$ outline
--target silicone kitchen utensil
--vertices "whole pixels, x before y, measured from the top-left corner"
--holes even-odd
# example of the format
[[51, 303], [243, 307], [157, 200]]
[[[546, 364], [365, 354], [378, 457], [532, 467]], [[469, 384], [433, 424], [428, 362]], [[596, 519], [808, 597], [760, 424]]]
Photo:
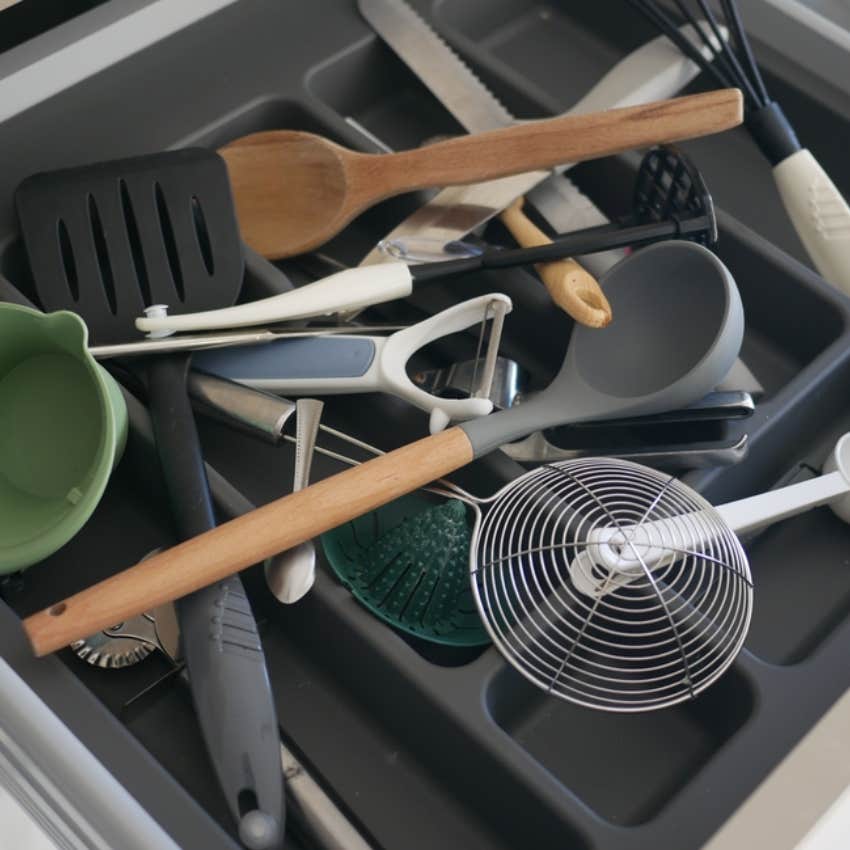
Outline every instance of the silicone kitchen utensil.
[[[266, 560], [265, 567], [266, 582], [271, 592], [281, 603], [290, 604], [297, 602], [309, 591], [315, 580], [316, 549], [312, 539]], [[320, 425], [323, 403], [314, 399], [299, 399], [296, 404], [296, 438], [293, 492], [298, 492], [309, 484], [310, 470], [316, 438]]]
[[[46, 308], [66, 307], [85, 316], [95, 342], [111, 344], [134, 338], [133, 320], [144, 308], [163, 303], [175, 304], [178, 312], [231, 304], [239, 293], [243, 272], [243, 259], [224, 162], [214, 153], [200, 149], [188, 149], [34, 175], [18, 186], [15, 203], [38, 297]], [[214, 767], [244, 843], [253, 849], [276, 846], [282, 830], [283, 788], [276, 754], [277, 722], [262, 650], [250, 605], [237, 575], [178, 602], [177, 609], [196, 710]], [[158, 453], [178, 536], [187, 540], [215, 526], [215, 522], [197, 432], [185, 385], [190, 355], [177, 353], [148, 359], [149, 399]]]
[[314, 134], [285, 130], [260, 132], [237, 140], [220, 151], [227, 161], [241, 229], [246, 242], [266, 257], [277, 259], [303, 252], [323, 244], [366, 208], [388, 197], [421, 188], [468, 183], [555, 165], [602, 157], [638, 147], [687, 139], [719, 132], [738, 125], [741, 120], [741, 92], [729, 89], [610, 111], [550, 119], [440, 142], [423, 148], [392, 154], [364, 154], [351, 151]]
[[560, 371], [547, 390], [526, 404], [467, 422], [394, 451], [287, 496], [195, 538], [27, 618], [24, 627], [35, 653], [43, 655], [119, 620], [181, 596], [300, 543], [404, 495], [533, 430], [559, 424], [675, 409], [705, 396], [728, 371], [739, 350], [743, 334], [743, 310], [734, 280], [721, 261], [705, 248], [685, 241], [655, 244], [625, 259], [600, 281], [619, 319], [602, 331], [576, 326]]
[[[850, 208], [832, 181], [808, 149], [801, 147], [794, 130], [777, 102], [770, 98], [748, 41], [736, 3], [732, 0], [720, 0], [722, 15], [718, 18], [705, 0], [696, 0], [692, 6], [682, 0], [676, 0], [675, 8], [691, 25], [702, 42], [699, 46], [676, 30], [676, 23], [664, 6], [655, 0], [627, 0], [645, 16], [692, 60], [723, 86], [738, 86], [743, 90], [746, 116], [745, 124], [756, 143], [771, 165], [778, 190], [793, 225], [816, 267], [826, 280], [850, 295]], [[720, 37], [721, 22], [733, 35], [728, 43]], [[691, 9], [697, 9], [705, 21], [697, 22]]]
[[121, 392], [112, 377], [97, 365], [86, 349], [87, 329], [80, 318], [66, 311], [45, 315], [29, 308], [0, 303], [0, 574], [26, 568], [52, 554], [77, 534], [98, 505], [112, 471], [123, 453], [127, 431], [127, 412]]
[[416, 637], [447, 645], [474, 646], [490, 643], [490, 639], [478, 616], [469, 586], [468, 567], [471, 532], [464, 503], [455, 498], [436, 504], [421, 493], [408, 495], [324, 534], [321, 541], [328, 561], [339, 578], [358, 600], [383, 621]]
[[[494, 249], [448, 261], [407, 265], [406, 261], [344, 270], [294, 291], [270, 298], [217, 311], [179, 316], [147, 317], [136, 321], [137, 328], [148, 332], [189, 331], [249, 325], [358, 309], [367, 305], [409, 296], [415, 288], [450, 275], [462, 274], [484, 268], [503, 268], [625, 246], [644, 245], [671, 238], [688, 239], [711, 245], [717, 240], [716, 220], [712, 201], [701, 175], [686, 156], [673, 147], [654, 148], [643, 159], [635, 183], [633, 213], [616, 222], [557, 237], [554, 241], [536, 247], [504, 250]], [[264, 359], [265, 354], [259, 351], [233, 355], [237, 357]], [[406, 257], [406, 245], [387, 246], [390, 251]]]
[[[571, 182], [558, 175], [571, 166], [561, 164], [554, 175], [546, 171], [536, 171], [484, 183], [443, 189], [396, 227], [363, 259], [362, 266], [387, 261], [382, 247], [397, 241], [408, 246], [410, 257], [423, 253], [420, 246], [430, 246], [430, 251], [458, 241], [507, 207], [513, 200], [525, 193], [557, 233], [575, 230], [574, 209], [580, 204], [585, 215], [602, 216]], [[512, 125], [514, 119], [469, 67], [408, 4], [394, 0], [360, 0], [358, 7], [368, 22], [469, 133]], [[619, 60], [567, 114], [578, 114], [638, 104], [673, 96], [698, 74], [700, 68], [684, 56], [667, 38], [661, 35]], [[608, 268], [593, 268], [597, 276]], [[579, 226], [606, 223], [595, 220]], [[447, 259], [446, 254], [430, 259]]]
[[[259, 347], [198, 353], [193, 361], [197, 369], [258, 388], [284, 394], [316, 395], [384, 391], [395, 395], [432, 414], [432, 431], [441, 430], [450, 419], [460, 420], [488, 414], [492, 409], [492, 402], [486, 397], [446, 399], [429, 394], [415, 385], [407, 374], [406, 364], [417, 351], [435, 340], [482, 322], [489, 316], [503, 315], [511, 310], [511, 299], [498, 293], [481, 296], [454, 306], [388, 337], [346, 336], [279, 341]], [[499, 331], [491, 335], [491, 344], [498, 350]]]
[[[684, 433], [691, 435], [699, 423], [742, 418], [753, 413], [754, 403], [747, 393], [710, 393], [701, 400], [680, 410], [629, 419], [579, 423], [571, 427], [555, 428], [553, 436], [569, 433], [561, 446], [553, 444], [544, 432], [538, 431], [517, 442], [504, 445], [500, 449], [515, 459], [527, 462], [554, 460], [612, 453], [599, 451], [597, 434], [601, 431], [608, 435], [608, 446], [616, 445], [623, 438], [643, 455], [665, 456], [668, 465], [681, 458], [677, 468], [690, 468], [739, 462], [746, 455], [747, 437], [721, 438], [703, 435], [682, 442], [674, 441], [668, 434], [649, 439], [655, 425], [690, 423], [692, 427]], [[192, 371], [187, 384], [196, 409], [275, 445], [284, 440], [296, 440], [284, 429], [295, 410], [295, 403], [209, 374]], [[496, 409], [505, 409], [518, 401], [512, 361], [503, 360], [496, 373], [505, 373], [499, 395], [491, 394]], [[319, 430], [353, 446], [364, 449], [374, 456], [383, 452], [345, 432], [320, 424]], [[472, 361], [466, 361], [456, 373], [461, 380], [454, 382], [454, 391], [468, 394], [472, 375]], [[426, 374], [437, 391], [444, 380], [451, 380], [455, 370], [450, 368]], [[352, 459], [317, 445], [314, 451], [353, 464]], [[571, 438], [583, 445], [584, 449], [569, 448]], [[656, 463], [643, 459], [649, 466]]]

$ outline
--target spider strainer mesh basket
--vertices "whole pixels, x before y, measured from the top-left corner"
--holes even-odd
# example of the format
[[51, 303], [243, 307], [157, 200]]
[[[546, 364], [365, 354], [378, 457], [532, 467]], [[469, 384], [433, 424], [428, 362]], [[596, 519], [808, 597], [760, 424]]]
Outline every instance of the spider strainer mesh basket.
[[[607, 459], [589, 459], [542, 466], [504, 487], [483, 512], [471, 552], [472, 589], [482, 618], [496, 645], [518, 672], [551, 694], [590, 707], [618, 711], [640, 711], [667, 707], [696, 696], [721, 676], [736, 657], [748, 630], [752, 606], [752, 582], [747, 558], [738, 538], [709, 503], [675, 478], [631, 462]], [[599, 533], [618, 527], [624, 547], [634, 554], [629, 572], [611, 572], [589, 557]], [[640, 540], [651, 539], [652, 560], [643, 560]]]

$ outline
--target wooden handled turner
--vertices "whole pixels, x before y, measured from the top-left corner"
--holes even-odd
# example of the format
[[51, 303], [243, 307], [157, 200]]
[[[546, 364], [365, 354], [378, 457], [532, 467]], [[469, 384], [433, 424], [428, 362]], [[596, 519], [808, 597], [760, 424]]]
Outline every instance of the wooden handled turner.
[[268, 258], [278, 259], [316, 248], [337, 234], [352, 219], [376, 203], [391, 196], [428, 187], [465, 184], [611, 155], [627, 150], [714, 134], [741, 124], [743, 115], [741, 91], [732, 88], [624, 108], [524, 123], [495, 131], [455, 138], [422, 148], [390, 154], [357, 153], [311, 133], [284, 130], [260, 132], [239, 139], [219, 151], [227, 162], [243, 239]]

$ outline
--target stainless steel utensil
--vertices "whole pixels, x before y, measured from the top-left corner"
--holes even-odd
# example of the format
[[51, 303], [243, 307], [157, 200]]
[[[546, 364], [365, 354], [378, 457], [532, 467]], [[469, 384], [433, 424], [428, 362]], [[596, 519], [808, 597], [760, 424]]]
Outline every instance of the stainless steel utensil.
[[[436, 396], [447, 395], [451, 397], [471, 395], [475, 390], [484, 365], [481, 359], [470, 359], [441, 368], [420, 371], [413, 374], [410, 379], [421, 389]], [[522, 397], [527, 390], [528, 374], [516, 361], [502, 357], [497, 357], [495, 362], [489, 398], [495, 409], [505, 409], [510, 407]]]
[[[713, 546], [666, 565], [665, 569], [633, 576], [629, 584], [618, 584], [603, 570], [589, 576], [569, 568], [575, 556], [591, 544], [595, 528], [623, 525], [692, 505], [701, 510], [709, 503], [671, 476], [622, 460], [594, 459], [547, 464], [519, 477], [490, 499], [484, 512], [475, 505], [476, 522], [470, 564], [473, 591], [480, 614], [491, 637], [509, 663], [529, 681], [554, 696], [588, 707], [620, 712], [636, 712], [665, 708], [694, 698], [718, 679], [735, 659], [747, 633], [752, 606], [752, 582], [746, 557], [735, 535], [729, 532]], [[601, 592], [587, 593], [587, 583], [598, 579]]]
[[[265, 564], [265, 578], [270, 591], [281, 603], [290, 604], [297, 602], [312, 588], [315, 579], [316, 548], [312, 538], [267, 560]], [[318, 400], [305, 398], [296, 401], [296, 441], [293, 492], [297, 492], [308, 485], [312, 458], [324, 403]]]
[[633, 460], [652, 467], [669, 470], [681, 470], [732, 465], [740, 462], [746, 457], [748, 450], [748, 435], [720, 441], [671, 443], [664, 445], [640, 445], [618, 444], [609, 448], [575, 449], [561, 447], [551, 443], [544, 432], [537, 431], [520, 441], [503, 445], [500, 449], [509, 457], [521, 463], [541, 463], [601, 456]]

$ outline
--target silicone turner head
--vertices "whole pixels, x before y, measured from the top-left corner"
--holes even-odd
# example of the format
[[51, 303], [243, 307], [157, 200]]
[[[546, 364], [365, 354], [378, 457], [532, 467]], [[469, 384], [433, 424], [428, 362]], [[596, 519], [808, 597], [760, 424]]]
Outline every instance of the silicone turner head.
[[233, 304], [241, 286], [244, 262], [226, 168], [218, 154], [202, 149], [185, 149], [36, 174], [23, 181], [15, 193], [16, 207], [36, 290], [45, 310], [69, 309], [85, 318], [93, 343], [110, 344], [139, 338], [134, 323], [146, 306], [165, 303], [174, 314], [219, 308]]
[[382, 620], [411, 635], [437, 643], [459, 646], [486, 645], [490, 639], [476, 611], [469, 582], [469, 551], [471, 536], [466, 506], [456, 499], [435, 504], [420, 494], [411, 494], [322, 535], [323, 550], [335, 573], [361, 603]]

